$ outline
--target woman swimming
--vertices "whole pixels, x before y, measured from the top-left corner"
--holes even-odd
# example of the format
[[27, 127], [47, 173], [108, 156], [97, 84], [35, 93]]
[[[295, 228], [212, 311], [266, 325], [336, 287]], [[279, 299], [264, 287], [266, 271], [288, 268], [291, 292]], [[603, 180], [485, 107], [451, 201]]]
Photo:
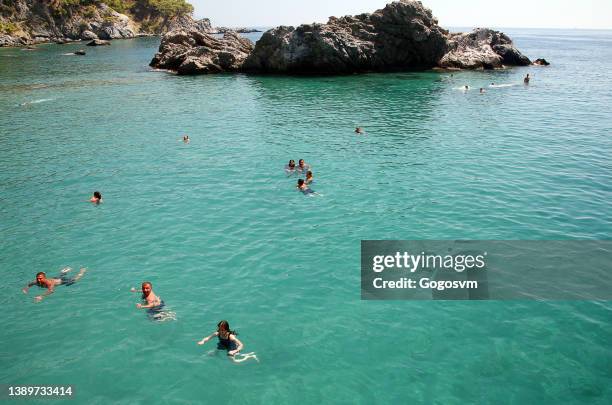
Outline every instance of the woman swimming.
[[222, 350], [227, 350], [228, 356], [234, 356], [242, 350], [244, 346], [242, 342], [236, 337], [236, 332], [231, 330], [227, 321], [223, 320], [218, 323], [217, 327], [217, 331], [199, 341], [198, 344], [203, 345], [204, 344], [216, 336], [219, 340], [218, 342], [217, 349]]
[[294, 174], [295, 172], [296, 167], [295, 162], [292, 158], [287, 165], [285, 167], [285, 172], [289, 175]]

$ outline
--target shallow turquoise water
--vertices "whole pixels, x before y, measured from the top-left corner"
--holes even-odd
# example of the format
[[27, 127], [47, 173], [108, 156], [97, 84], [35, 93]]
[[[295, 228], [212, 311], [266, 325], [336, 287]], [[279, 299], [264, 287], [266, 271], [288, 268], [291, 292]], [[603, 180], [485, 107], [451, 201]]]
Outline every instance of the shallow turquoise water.
[[[0, 383], [74, 384], [78, 403], [197, 402], [462, 403], [610, 403], [612, 396], [612, 304], [590, 302], [368, 302], [360, 300], [359, 249], [361, 239], [609, 239], [612, 233], [612, 92], [612, 31], [510, 31], [518, 46], [531, 57], [545, 57], [554, 64], [547, 68], [518, 68], [502, 72], [420, 73], [307, 78], [233, 75], [182, 78], [147, 68], [158, 39], [114, 41], [112, 47], [88, 48], [86, 57], [62, 55], [83, 45], [46, 45], [34, 52], [0, 48], [0, 266], [4, 326], [0, 356]], [[256, 351], [261, 361], [234, 364], [194, 343], [226, 318], [250, 351]], [[41, 304], [33, 304], [34, 290], [26, 297], [19, 290], [38, 271], [56, 272], [65, 265], [89, 267], [89, 273], [75, 286], [61, 288]], [[154, 323], [133, 307], [139, 298], [128, 290], [146, 279], [177, 315], [176, 322]], [[281, 171], [289, 158], [303, 158], [314, 167], [316, 198], [305, 197], [294, 190], [294, 180]], [[478, 88], [492, 83], [516, 85], [489, 89], [485, 95], [458, 90], [465, 84]], [[99, 207], [83, 202], [98, 189], [106, 201]], [[355, 137], [354, 126], [364, 126], [368, 136]], [[534, 77], [528, 88], [520, 80], [529, 71]], [[193, 141], [187, 146], [178, 139], [187, 132]]]

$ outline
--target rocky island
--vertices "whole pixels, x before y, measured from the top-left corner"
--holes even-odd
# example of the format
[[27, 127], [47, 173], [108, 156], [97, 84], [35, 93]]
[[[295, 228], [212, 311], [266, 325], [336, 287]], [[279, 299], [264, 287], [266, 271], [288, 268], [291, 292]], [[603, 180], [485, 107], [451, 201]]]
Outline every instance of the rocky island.
[[208, 18], [197, 21], [192, 18], [193, 7], [184, 0], [16, 0], [1, 0], [0, 5], [0, 46], [20, 46], [46, 42], [55, 42], [62, 43], [75, 40], [107, 40], [148, 35], [155, 35], [174, 30], [191, 30], [201, 32], [213, 32]]
[[159, 50], [151, 62], [152, 67], [172, 70], [182, 74], [202, 74], [228, 71], [238, 72], [297, 74], [344, 74], [366, 72], [378, 72], [441, 68], [491, 69], [513, 66], [530, 65], [530, 60], [515, 48], [510, 38], [501, 32], [488, 29], [477, 29], [470, 33], [452, 34], [438, 25], [438, 21], [420, 1], [400, 0], [389, 4], [381, 10], [354, 16], [330, 17], [326, 24], [312, 23], [296, 27], [282, 26], [266, 31], [256, 45], [230, 31], [226, 32], [223, 38], [215, 38], [208, 33], [192, 29], [179, 29], [168, 32], [163, 36]]

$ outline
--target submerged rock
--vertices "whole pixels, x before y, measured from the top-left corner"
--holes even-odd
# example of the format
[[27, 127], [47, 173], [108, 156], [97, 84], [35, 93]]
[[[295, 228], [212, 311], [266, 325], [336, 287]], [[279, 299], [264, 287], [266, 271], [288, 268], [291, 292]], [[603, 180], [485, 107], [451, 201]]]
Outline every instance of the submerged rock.
[[445, 68], [480, 69], [487, 69], [500, 68], [506, 65], [526, 66], [530, 64], [530, 60], [515, 48], [510, 38], [501, 32], [488, 29], [481, 29], [479, 28], [469, 33], [465, 33], [451, 34], [448, 41], [448, 52], [440, 59], [439, 66]]
[[534, 61], [533, 60], [533, 65], [545, 66], [549, 66], [550, 64], [546, 59], [542, 58], [539, 58]]
[[234, 32], [226, 32], [222, 38], [217, 38], [212, 35], [196, 30], [186, 31], [181, 30], [170, 32], [164, 35], [158, 52], [150, 63], [152, 67], [177, 71], [178, 74], [200, 74], [238, 71], [253, 48], [253, 43], [249, 40], [240, 36]]
[[86, 53], [84, 50], [78, 50], [74, 52], [75, 55], [79, 55], [83, 56], [87, 54]]

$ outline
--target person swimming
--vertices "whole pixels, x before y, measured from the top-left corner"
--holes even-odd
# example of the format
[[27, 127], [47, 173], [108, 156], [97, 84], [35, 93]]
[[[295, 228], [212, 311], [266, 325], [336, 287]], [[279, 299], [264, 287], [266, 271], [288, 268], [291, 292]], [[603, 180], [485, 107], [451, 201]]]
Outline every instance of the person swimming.
[[[165, 304], [162, 299], [155, 294], [152, 289], [152, 283], [146, 281], [141, 284], [142, 295], [141, 299], [145, 302], [145, 304], [139, 303], [136, 304], [136, 308], [141, 309], [147, 309], [154, 312], [158, 312], [164, 308]], [[132, 292], [136, 292], [136, 288], [132, 288]]]
[[305, 159], [299, 159], [297, 169], [299, 173], [302, 173], [306, 171], [310, 170], [311, 166], [310, 165], [305, 163], [304, 160]]
[[[136, 306], [139, 309], [146, 309], [149, 319], [156, 321], [176, 320], [176, 316], [175, 312], [167, 310], [165, 302], [152, 291], [152, 282], [144, 281], [141, 286], [142, 296], [141, 298], [144, 303], [137, 303]], [[137, 288], [131, 288], [131, 292], [137, 292]]]
[[[207, 342], [215, 337], [218, 337], [217, 350], [226, 350], [228, 355], [234, 362], [238, 363], [246, 360], [252, 358], [258, 361], [257, 357], [254, 352], [243, 354], [239, 353], [244, 347], [243, 343], [236, 337], [237, 333], [230, 329], [228, 321], [222, 319], [217, 326], [217, 330], [208, 336], [203, 338], [196, 343], [199, 345], [203, 345]], [[236, 357], [240, 355], [240, 359]]]
[[99, 204], [103, 202], [101, 193], [98, 191], [94, 191], [93, 196], [90, 198], [89, 202], [97, 204]]
[[524, 84], [528, 85], [530, 82], [530, 74], [527, 74], [524, 79], [524, 81], [523, 79]]
[[305, 181], [304, 181], [306, 185], [310, 185], [313, 181], [313, 176], [312, 171], [308, 170], [306, 174], [306, 176]]
[[484, 94], [486, 92], [484, 88], [480, 88], [479, 92], [482, 94]]
[[300, 191], [305, 195], [312, 194], [316, 194], [316, 192], [309, 188], [306, 184], [304, 179], [298, 179], [297, 182], [296, 188]]
[[295, 173], [296, 165], [295, 166], [295, 162], [292, 158], [287, 165], [285, 167], [285, 172], [290, 175], [291, 174]]
[[184, 135], [183, 138], [183, 142], [185, 143], [189, 143], [190, 141], [190, 139], [188, 135]]
[[66, 275], [73, 269], [67, 267], [62, 269], [59, 276], [54, 278], [47, 278], [45, 272], [38, 272], [34, 281], [27, 284], [22, 290], [24, 294], [28, 293], [29, 288], [35, 285], [41, 288], [47, 288], [47, 291], [41, 295], [35, 297], [35, 301], [38, 302], [42, 301], [45, 297], [53, 293], [55, 287], [61, 285], [70, 286], [80, 279], [86, 273], [86, 268], [81, 268], [77, 276], [71, 278]]
[[354, 132], [357, 134], [364, 134], [364, 131], [362, 127], [356, 127]]

